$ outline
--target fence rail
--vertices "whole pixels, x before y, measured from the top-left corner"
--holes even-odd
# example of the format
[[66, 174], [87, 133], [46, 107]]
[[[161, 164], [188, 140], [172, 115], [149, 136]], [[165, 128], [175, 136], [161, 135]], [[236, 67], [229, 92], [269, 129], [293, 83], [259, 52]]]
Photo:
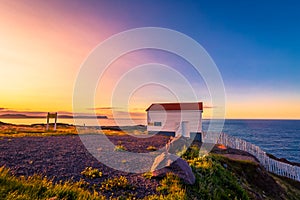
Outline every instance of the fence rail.
[[247, 152], [251, 154], [257, 158], [262, 166], [264, 166], [267, 171], [274, 173], [278, 175], [287, 177], [295, 180], [300, 181], [300, 167], [279, 161], [271, 158], [259, 147], [253, 144], [239, 138], [222, 133], [219, 138], [217, 142], [231, 148], [242, 150]]

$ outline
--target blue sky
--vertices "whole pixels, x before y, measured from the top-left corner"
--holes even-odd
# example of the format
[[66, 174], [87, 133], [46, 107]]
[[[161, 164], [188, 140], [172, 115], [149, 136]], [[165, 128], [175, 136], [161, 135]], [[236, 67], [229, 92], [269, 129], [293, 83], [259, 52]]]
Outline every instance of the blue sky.
[[194, 1], [146, 1], [135, 1], [131, 4], [123, 1], [122, 5], [116, 8], [124, 20], [127, 28], [131, 28], [143, 26], [157, 26], [170, 28], [184, 33], [197, 40], [210, 54], [218, 66], [222, 74], [226, 84], [229, 86], [236, 84], [244, 86], [253, 86], [253, 80], [257, 84], [267, 88], [276, 90], [281, 87], [295, 91], [299, 89], [300, 67], [300, 13], [298, 12], [299, 4], [295, 1], [291, 3], [281, 1], [281, 3], [276, 2], [244, 1], [201, 1], [197, 3]]
[[[274, 102], [277, 98], [276, 104], [282, 106], [289, 103], [296, 110], [293, 116], [300, 117], [299, 106], [294, 104], [300, 100], [300, 15], [299, 9], [300, 3], [296, 1], [196, 1], [151, 1], [118, 1], [118, 3], [113, 1], [108, 7], [110, 11], [114, 9], [113, 13], [117, 13], [114, 19], [122, 21], [124, 29], [145, 26], [154, 26], [170, 28], [184, 33], [198, 41], [209, 53], [217, 65], [222, 75], [227, 93], [228, 101], [236, 102], [246, 100], [258, 104], [260, 100]], [[277, 109], [274, 104], [272, 109]]]
[[[30, 0], [25, 3], [21, 1], [7, 1], [0, 5], [2, 27], [0, 38], [1, 45], [0, 52], [0, 71], [1, 76], [0, 84], [4, 85], [11, 79], [10, 88], [2, 87], [1, 92], [5, 97], [0, 100], [0, 107], [12, 110], [56, 111], [60, 110], [72, 112], [72, 95], [74, 83], [81, 64], [95, 46], [111, 35], [133, 28], [144, 27], [160, 27], [169, 28], [183, 33], [193, 38], [205, 48], [219, 68], [224, 81], [227, 97], [227, 118], [300, 118], [300, 14], [299, 9], [300, 5], [299, 1], [180, 1], [176, 0], [152, 1], [141, 0], [115, 1], [102, 1], [58, 0], [46, 1]], [[52, 77], [56, 77], [56, 83], [51, 83]], [[55, 103], [49, 100], [58, 99]], [[111, 105], [95, 105], [106, 107]], [[17, 100], [22, 98], [22, 103]], [[17, 87], [22, 84], [22, 88]]]
[[167, 1], [145, 1], [140, 1], [95, 1], [90, 1], [94, 3], [83, 5], [80, 2], [77, 6], [84, 6], [93, 13], [94, 11], [94, 17], [104, 18], [113, 23], [117, 22], [116, 32], [133, 28], [147, 26], [155, 26], [173, 29], [184, 33], [198, 41], [208, 52], [214, 60], [222, 73], [225, 83], [230, 87], [236, 84], [244, 86], [253, 86], [253, 80], [256, 84], [263, 84], [260, 86], [276, 90], [281, 87], [293, 91], [299, 90], [300, 66], [300, 41], [299, 37], [300, 33], [300, 13], [298, 12], [299, 4], [297, 1]]

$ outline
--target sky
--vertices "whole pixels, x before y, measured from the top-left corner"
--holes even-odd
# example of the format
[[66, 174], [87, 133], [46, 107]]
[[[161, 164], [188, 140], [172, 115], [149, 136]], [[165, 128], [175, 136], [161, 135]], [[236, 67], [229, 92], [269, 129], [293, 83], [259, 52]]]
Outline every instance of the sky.
[[[82, 65], [96, 46], [111, 36], [120, 32], [139, 27], [160, 27], [175, 30], [187, 35], [202, 45], [217, 65], [224, 82], [226, 97], [226, 118], [269, 119], [300, 119], [300, 22], [299, 3], [295, 1], [179, 1], [166, 0], [162, 1], [130, 0], [126, 1], [66, 0], [41, 1], [37, 0], [0, 0], [0, 113], [32, 113], [49, 112], [72, 113], [74, 84]], [[113, 107], [119, 113], [131, 111], [133, 116], [146, 116], [144, 111], [151, 102], [169, 102], [176, 101], [176, 96], [181, 96], [183, 101], [193, 100], [182, 84], [186, 79], [196, 91], [197, 100], [203, 101], [205, 106], [204, 117], [209, 118], [212, 110], [216, 105], [212, 105], [210, 94], [201, 76], [196, 76], [190, 64], [178, 57], [167, 52], [151, 50], [136, 51], [123, 56], [111, 64], [99, 81], [95, 94], [95, 108], [83, 108], [82, 113], [94, 110], [98, 113], [111, 116]], [[164, 81], [165, 87], [161, 84], [139, 85], [127, 93], [121, 88], [145, 79], [146, 77]], [[145, 66], [142, 71], [134, 70], [136, 66], [154, 62], [169, 66], [185, 78], [175, 78], [174, 71], [167, 67], [161, 67], [162, 71], [157, 70], [154, 65]], [[174, 94], [173, 88], [177, 88], [179, 94]], [[129, 70], [133, 70], [133, 74], [126, 76]]]

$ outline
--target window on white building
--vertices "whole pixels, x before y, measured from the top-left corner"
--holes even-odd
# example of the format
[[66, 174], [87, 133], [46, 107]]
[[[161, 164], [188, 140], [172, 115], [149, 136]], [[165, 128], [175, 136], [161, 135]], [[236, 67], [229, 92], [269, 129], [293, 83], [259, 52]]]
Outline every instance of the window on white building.
[[161, 126], [162, 124], [162, 122], [154, 122], [154, 126]]

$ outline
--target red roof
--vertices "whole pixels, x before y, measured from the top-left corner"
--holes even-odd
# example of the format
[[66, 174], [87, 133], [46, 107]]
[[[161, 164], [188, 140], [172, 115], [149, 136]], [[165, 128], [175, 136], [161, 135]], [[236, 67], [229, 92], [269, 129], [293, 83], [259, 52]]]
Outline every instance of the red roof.
[[196, 102], [194, 103], [155, 103], [148, 107], [146, 110], [147, 111], [151, 110], [151, 111], [168, 110], [201, 110], [202, 112], [203, 108], [203, 103], [201, 102]]

